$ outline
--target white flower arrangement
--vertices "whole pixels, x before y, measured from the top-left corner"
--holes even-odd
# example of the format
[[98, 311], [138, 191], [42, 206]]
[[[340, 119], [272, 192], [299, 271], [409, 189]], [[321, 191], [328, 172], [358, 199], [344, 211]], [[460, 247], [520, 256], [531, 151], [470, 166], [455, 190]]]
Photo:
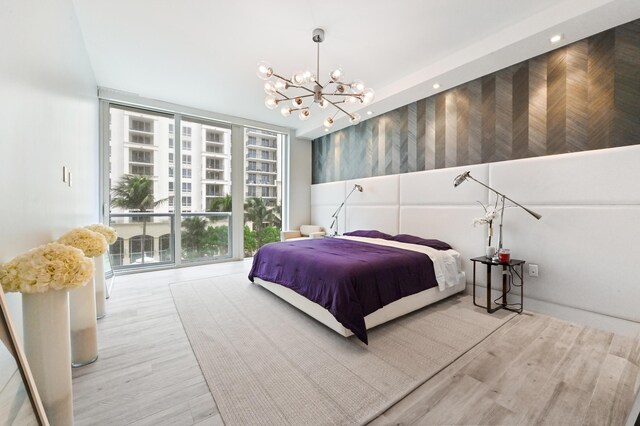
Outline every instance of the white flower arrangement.
[[474, 226], [481, 225], [492, 225], [493, 220], [497, 219], [501, 213], [493, 206], [486, 206], [480, 203], [482, 207], [483, 207], [485, 211], [485, 216], [483, 217], [473, 219]]
[[94, 273], [94, 266], [92, 260], [84, 256], [81, 250], [67, 245], [56, 243], [50, 243], [31, 250], [18, 256], [0, 267], [0, 283], [5, 292], [41, 293], [51, 290], [57, 290], [70, 289], [85, 285]]
[[479, 204], [481, 205], [485, 212], [485, 217], [475, 218], [473, 221], [474, 227], [480, 225], [488, 225], [488, 234], [487, 245], [491, 247], [491, 241], [493, 234], [493, 221], [497, 219], [500, 215], [500, 212], [497, 208], [497, 199], [496, 204], [492, 206], [490, 205], [485, 206], [482, 202], [478, 201]]
[[115, 243], [117, 239], [117, 233], [115, 229], [111, 227], [101, 224], [95, 224], [84, 227], [94, 232], [100, 233], [105, 239], [108, 245]]
[[80, 228], [75, 228], [62, 235], [57, 241], [59, 243], [71, 246], [79, 249], [88, 257], [93, 257], [100, 256], [105, 253], [108, 247], [105, 237], [100, 233], [92, 231], [88, 229], [78, 227]]

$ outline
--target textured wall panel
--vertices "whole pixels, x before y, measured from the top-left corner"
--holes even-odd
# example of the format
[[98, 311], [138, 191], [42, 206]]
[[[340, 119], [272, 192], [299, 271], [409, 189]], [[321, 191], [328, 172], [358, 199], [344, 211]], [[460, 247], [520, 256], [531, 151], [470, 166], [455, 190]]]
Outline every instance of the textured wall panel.
[[408, 105], [408, 109], [407, 114], [408, 114], [407, 123], [408, 123], [407, 130], [408, 157], [407, 172], [414, 172], [418, 170], [417, 167], [417, 103], [413, 103]]
[[566, 68], [566, 152], [577, 152], [589, 149], [588, 142], [588, 125], [587, 121], [588, 115], [588, 81], [587, 77], [588, 55], [588, 40], [582, 40], [567, 47]]
[[590, 149], [594, 149], [611, 146], [612, 127], [614, 107], [614, 51], [615, 31], [608, 31], [591, 37], [588, 41], [589, 52], [587, 69], [588, 115], [587, 123], [588, 127], [588, 141]]
[[512, 140], [512, 125], [513, 119], [512, 108], [513, 104], [512, 99], [512, 91], [513, 67], [498, 72], [496, 76], [496, 96], [495, 100], [496, 116], [496, 129], [495, 133], [496, 143], [496, 156], [495, 161], [504, 161], [512, 158], [511, 150]]
[[529, 101], [528, 105], [529, 111], [529, 152], [528, 156], [542, 156], [546, 154], [547, 134], [547, 85], [546, 81], [547, 71], [547, 64], [546, 57], [541, 56], [528, 61], [529, 77]]
[[456, 121], [457, 113], [457, 90], [452, 90], [447, 92], [446, 91], [445, 102], [445, 113], [444, 117], [445, 121], [445, 167], [453, 167], [457, 165], [457, 119]]
[[462, 164], [470, 164], [469, 159], [469, 89], [466, 85], [461, 87], [457, 90], [456, 107], [457, 120], [456, 123], [456, 160], [455, 165]]
[[494, 74], [482, 78], [482, 90], [481, 95], [482, 99], [481, 110], [481, 132], [482, 136], [481, 141], [481, 161], [484, 163], [496, 161], [496, 109], [495, 102], [496, 98], [495, 93], [496, 86], [495, 82], [496, 78]]
[[426, 98], [426, 111], [425, 115], [426, 119], [426, 138], [425, 159], [426, 163], [425, 170], [432, 170], [436, 168], [435, 163], [435, 122], [436, 124], [435, 115], [435, 97]]
[[482, 103], [481, 90], [481, 83], [478, 79], [477, 80], [467, 83], [469, 100], [468, 123], [468, 135], [469, 139], [468, 164], [478, 164], [482, 163], [482, 147], [481, 116], [481, 107]]
[[314, 140], [312, 153], [313, 183], [445, 168], [629, 145], [640, 144], [640, 20], [636, 20], [475, 80]]
[[446, 92], [436, 96], [435, 113], [435, 168], [442, 168], [446, 167]]
[[548, 57], [547, 70], [547, 95], [548, 99], [547, 108], [547, 149], [546, 153], [549, 155], [566, 153], [566, 60], [567, 54], [566, 49], [559, 49], [550, 53]]
[[512, 114], [513, 119], [512, 136], [512, 145], [511, 158], [516, 159], [529, 157], [529, 106], [529, 66], [521, 66], [513, 73], [512, 100]]
[[416, 163], [416, 171], [423, 171], [426, 167], [426, 157], [425, 159], [426, 151], [426, 100], [422, 99], [416, 103], [417, 108], [417, 127], [416, 140], [417, 144]]
[[611, 146], [622, 146], [638, 143], [640, 122], [640, 19], [615, 29], [615, 67], [614, 90], [614, 135]]

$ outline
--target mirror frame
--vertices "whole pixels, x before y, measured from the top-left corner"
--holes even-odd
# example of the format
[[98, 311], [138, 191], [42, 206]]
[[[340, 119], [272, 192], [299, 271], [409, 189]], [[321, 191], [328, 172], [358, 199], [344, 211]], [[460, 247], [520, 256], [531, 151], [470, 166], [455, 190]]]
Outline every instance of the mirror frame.
[[49, 425], [43, 405], [38, 393], [37, 389], [24, 352], [20, 344], [19, 339], [9, 313], [8, 306], [2, 287], [0, 287], [0, 326], [7, 337], [7, 348], [14, 357], [21, 376], [35, 416], [39, 424], [45, 426]]

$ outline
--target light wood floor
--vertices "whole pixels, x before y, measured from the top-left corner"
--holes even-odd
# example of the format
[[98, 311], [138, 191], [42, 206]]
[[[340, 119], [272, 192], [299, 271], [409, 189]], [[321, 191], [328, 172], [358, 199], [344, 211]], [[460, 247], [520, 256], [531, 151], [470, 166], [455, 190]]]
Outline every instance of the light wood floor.
[[[615, 424], [624, 424], [640, 382], [640, 345], [638, 340], [568, 323], [539, 315], [524, 314], [513, 319], [491, 336], [391, 408], [373, 423], [377, 425], [398, 424]], [[168, 287], [168, 283], [249, 271], [250, 263], [246, 261], [117, 277], [108, 308], [108, 316], [99, 321], [100, 356], [97, 362], [73, 371], [75, 418], [77, 425], [219, 425], [223, 424], [184, 332]]]

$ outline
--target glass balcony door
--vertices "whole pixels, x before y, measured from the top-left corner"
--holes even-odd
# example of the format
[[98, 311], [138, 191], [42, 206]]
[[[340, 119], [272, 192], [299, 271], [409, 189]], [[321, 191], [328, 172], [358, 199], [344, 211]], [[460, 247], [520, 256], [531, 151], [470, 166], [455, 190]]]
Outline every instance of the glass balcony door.
[[244, 133], [245, 157], [245, 173], [244, 236], [244, 254], [248, 257], [253, 255], [257, 249], [268, 243], [280, 241], [280, 234], [282, 227], [283, 200], [285, 200], [282, 183], [283, 179], [284, 149], [286, 142], [286, 135], [269, 131], [251, 128], [246, 128]]
[[216, 259], [231, 257], [231, 129], [201, 120], [185, 119], [181, 121], [182, 131], [182, 155], [181, 234], [181, 263], [201, 262]]
[[115, 270], [177, 265], [184, 263], [207, 262], [232, 256], [230, 195], [231, 191], [231, 130], [212, 122], [188, 119], [173, 115], [115, 105], [108, 105], [108, 167], [103, 178], [108, 177], [108, 190], [104, 195], [104, 202], [108, 207], [109, 223], [117, 230], [119, 238], [111, 247]]

